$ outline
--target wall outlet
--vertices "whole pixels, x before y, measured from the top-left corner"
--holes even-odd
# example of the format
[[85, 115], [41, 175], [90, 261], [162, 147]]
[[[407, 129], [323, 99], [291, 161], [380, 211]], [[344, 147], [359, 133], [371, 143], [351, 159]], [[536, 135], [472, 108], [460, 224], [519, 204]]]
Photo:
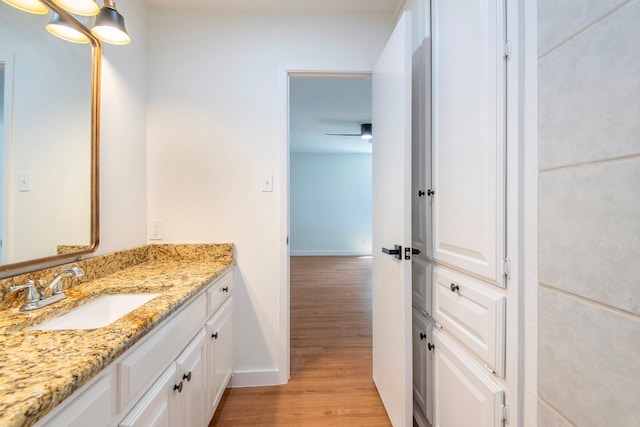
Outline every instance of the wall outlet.
[[163, 238], [163, 221], [161, 220], [152, 220], [150, 221], [149, 222], [149, 240], [162, 240]]

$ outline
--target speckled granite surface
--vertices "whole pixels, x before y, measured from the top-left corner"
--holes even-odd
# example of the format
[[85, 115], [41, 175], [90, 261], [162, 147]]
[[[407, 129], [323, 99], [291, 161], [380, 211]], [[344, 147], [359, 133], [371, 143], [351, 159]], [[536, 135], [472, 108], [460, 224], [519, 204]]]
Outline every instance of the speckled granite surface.
[[[34, 423], [113, 361], [142, 337], [179, 308], [209, 282], [229, 269], [234, 264], [232, 244], [185, 244], [181, 245], [151, 245], [71, 263], [84, 269], [85, 275], [79, 278], [64, 278], [66, 299], [47, 307], [26, 313], [19, 311], [23, 296], [22, 292], [10, 293], [5, 289], [15, 283], [24, 283], [25, 279], [42, 277], [48, 280], [61, 266], [0, 281], [0, 358], [0, 426], [28, 426]], [[158, 292], [159, 296], [106, 327], [90, 330], [31, 331], [28, 328], [103, 294], [141, 293]]]

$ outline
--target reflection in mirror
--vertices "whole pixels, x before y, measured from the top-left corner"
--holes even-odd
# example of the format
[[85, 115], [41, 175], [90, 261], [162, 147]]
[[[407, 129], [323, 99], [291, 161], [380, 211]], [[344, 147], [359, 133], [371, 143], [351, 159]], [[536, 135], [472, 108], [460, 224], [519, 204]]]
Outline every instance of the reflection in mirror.
[[0, 187], [2, 191], [0, 202], [1, 246], [0, 250], [1, 270], [7, 265], [92, 249], [97, 238], [92, 231], [93, 222], [92, 207], [93, 173], [96, 166], [92, 161], [92, 119], [96, 110], [92, 110], [92, 44], [79, 44], [67, 42], [51, 35], [44, 28], [52, 16], [27, 14], [0, 2], [0, 138]]

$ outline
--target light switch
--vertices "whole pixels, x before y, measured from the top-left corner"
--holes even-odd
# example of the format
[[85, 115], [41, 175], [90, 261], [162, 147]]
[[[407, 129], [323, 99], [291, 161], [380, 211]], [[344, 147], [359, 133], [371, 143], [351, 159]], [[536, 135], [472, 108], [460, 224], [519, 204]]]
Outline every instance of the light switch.
[[262, 192], [272, 192], [273, 190], [273, 175], [271, 174], [266, 174], [262, 176], [262, 182], [261, 186]]
[[18, 173], [17, 176], [17, 190], [20, 192], [29, 192], [31, 191], [30, 182], [30, 174], [28, 173]]

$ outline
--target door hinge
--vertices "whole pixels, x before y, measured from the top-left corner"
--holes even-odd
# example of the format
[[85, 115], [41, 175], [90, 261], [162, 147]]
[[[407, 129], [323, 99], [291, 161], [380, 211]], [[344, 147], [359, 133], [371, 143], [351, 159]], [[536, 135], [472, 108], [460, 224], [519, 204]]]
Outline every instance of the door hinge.
[[506, 404], [501, 407], [501, 420], [508, 421], [509, 419], [509, 410], [510, 408], [508, 404]]
[[503, 273], [505, 277], [510, 278], [511, 274], [511, 262], [509, 257], [506, 257], [503, 264]]
[[511, 42], [512, 41], [508, 40], [504, 43], [504, 56], [505, 60], [509, 60], [511, 57]]

